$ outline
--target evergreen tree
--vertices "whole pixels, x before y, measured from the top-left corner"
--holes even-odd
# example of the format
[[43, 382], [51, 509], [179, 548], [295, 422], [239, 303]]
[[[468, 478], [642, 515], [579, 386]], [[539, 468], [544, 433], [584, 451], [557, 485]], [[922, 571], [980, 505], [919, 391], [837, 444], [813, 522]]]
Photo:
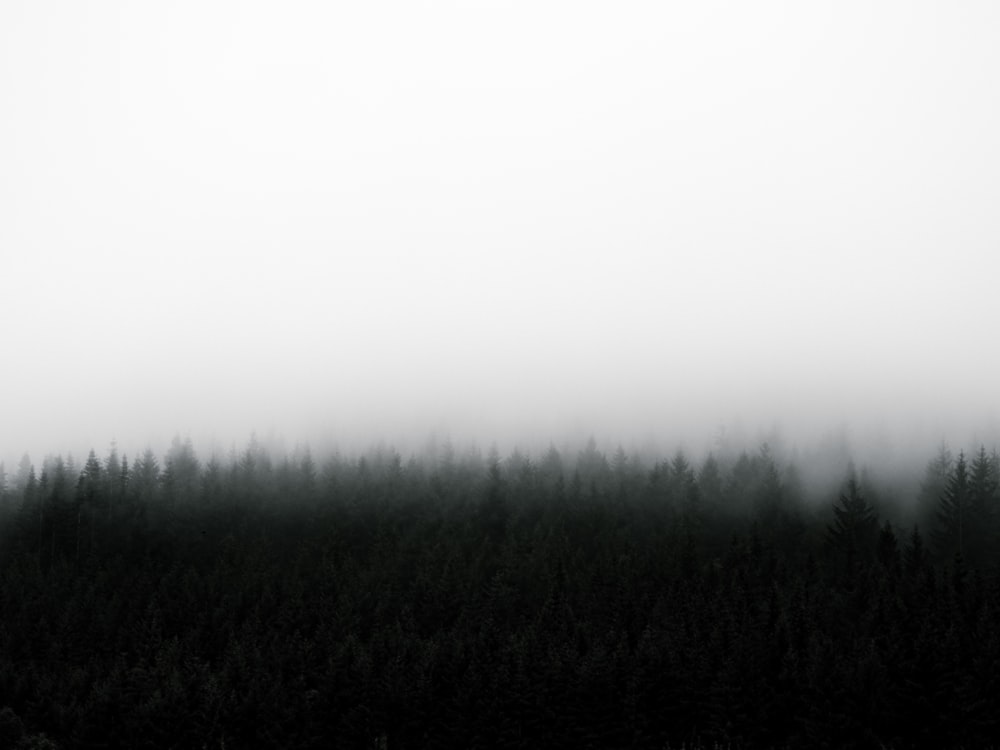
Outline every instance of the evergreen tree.
[[121, 484], [122, 464], [118, 454], [116, 441], [112, 441], [104, 466], [104, 494], [106, 498], [106, 510], [109, 518], [113, 515], [115, 504], [121, 500]]
[[688, 533], [695, 533], [702, 525], [703, 519], [701, 499], [698, 483], [693, 469], [682, 451], [678, 450], [670, 463], [669, 476], [670, 495], [673, 499], [673, 505], [679, 510], [685, 529]]
[[42, 475], [43, 490], [41, 496], [48, 548], [48, 559], [51, 565], [59, 559], [73, 559], [75, 554], [79, 522], [75, 499], [75, 483], [71, 477], [71, 468], [62, 457], [57, 455], [46, 460]]
[[307, 445], [302, 452], [301, 458], [299, 464], [300, 489], [303, 498], [313, 500], [315, 497], [317, 482], [317, 470], [310, 449]]
[[565, 478], [566, 468], [563, 464], [562, 456], [553, 444], [549, 442], [549, 448], [545, 453], [538, 465], [538, 473], [547, 488], [551, 490], [556, 486], [556, 482], [561, 482], [565, 485]]
[[890, 522], [886, 520], [879, 533], [876, 548], [876, 558], [883, 569], [892, 575], [898, 575], [901, 568], [901, 559], [897, 537]]
[[905, 572], [909, 577], [914, 578], [924, 571], [929, 562], [919, 527], [915, 525], [911, 533], [909, 543], [904, 552], [904, 556], [903, 560]]
[[998, 480], [992, 458], [982, 445], [980, 450], [973, 460], [969, 469], [969, 518], [967, 546], [968, 550], [967, 559], [975, 565], [982, 565], [991, 557], [995, 557], [992, 547], [997, 530], [997, 498]]
[[34, 468], [32, 463], [28, 454], [24, 454], [20, 460], [14, 482], [14, 487], [15, 491], [23, 496], [27, 483], [29, 475], [34, 473]]
[[21, 493], [21, 503], [19, 511], [19, 524], [24, 533], [26, 538], [33, 540], [33, 547], [40, 556], [41, 539], [43, 532], [42, 506], [38, 498], [38, 483], [33, 466], [29, 465], [26, 478]]
[[160, 481], [163, 486], [165, 498], [170, 505], [177, 502], [189, 502], [197, 497], [200, 484], [200, 464], [197, 458], [190, 437], [182, 441], [178, 436], [174, 436], [164, 463], [164, 468]]
[[846, 494], [840, 494], [838, 503], [833, 505], [834, 522], [827, 527], [827, 536], [832, 546], [846, 555], [849, 560], [856, 560], [866, 556], [871, 547], [877, 528], [878, 515], [863, 495], [855, 477], [851, 476], [847, 483]]
[[635, 477], [634, 466], [634, 462], [630, 461], [623, 447], [619, 444], [612, 460], [611, 470], [614, 477], [615, 487], [615, 493], [618, 500], [623, 501], [628, 497]]
[[84, 537], [84, 524], [86, 522], [89, 539], [89, 549], [93, 550], [96, 542], [96, 524], [98, 515], [104, 515], [106, 511], [104, 506], [106, 497], [105, 490], [104, 471], [93, 450], [89, 451], [88, 457], [77, 483], [75, 502], [76, 520], [75, 558], [79, 559]]
[[485, 497], [482, 504], [480, 520], [487, 532], [487, 539], [494, 544], [499, 543], [504, 537], [509, 514], [507, 498], [507, 482], [503, 479], [498, 456], [492, 456], [488, 464]]
[[607, 487], [607, 481], [611, 473], [611, 469], [604, 454], [597, 449], [596, 442], [592, 435], [588, 440], [583, 450], [578, 454], [576, 470], [579, 474], [585, 490], [589, 490], [590, 497], [594, 498]]
[[84, 502], [91, 504], [96, 503], [98, 498], [103, 494], [103, 482], [104, 472], [93, 450], [89, 450], [88, 458], [80, 475], [77, 486]]
[[147, 447], [141, 456], [136, 460], [131, 472], [129, 484], [130, 495], [139, 508], [145, 508], [157, 499], [160, 476], [159, 462], [152, 449]]
[[954, 467], [954, 458], [946, 444], [942, 442], [935, 457], [928, 462], [917, 499], [917, 522], [927, 528], [936, 528], [940, 499], [945, 491], [949, 477]]
[[698, 473], [697, 480], [703, 515], [710, 521], [718, 521], [722, 515], [728, 511], [723, 492], [723, 481], [719, 464], [713, 454], [709, 453]]
[[943, 492], [939, 500], [937, 516], [937, 525], [934, 536], [938, 552], [944, 560], [951, 559], [955, 554], [965, 555], [969, 531], [971, 503], [971, 491], [966, 460], [962, 451], [949, 475]]
[[130, 471], [128, 459], [126, 454], [123, 453], [119, 477], [117, 498], [124, 500], [128, 495], [130, 480]]
[[7, 475], [4, 464], [1, 460], [0, 462], [0, 513], [5, 513], [7, 510], [8, 498]]
[[752, 515], [754, 496], [759, 485], [761, 465], [759, 461], [751, 459], [746, 451], [742, 451], [729, 473], [729, 477], [726, 488], [726, 495], [729, 500], [729, 508], [731, 514], [744, 518]]

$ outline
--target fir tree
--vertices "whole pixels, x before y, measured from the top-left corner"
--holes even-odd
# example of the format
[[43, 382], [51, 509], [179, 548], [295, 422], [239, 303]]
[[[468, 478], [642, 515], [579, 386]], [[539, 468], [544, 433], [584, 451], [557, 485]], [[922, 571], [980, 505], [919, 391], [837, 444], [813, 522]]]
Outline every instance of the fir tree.
[[827, 529], [829, 541], [833, 547], [847, 554], [850, 559], [855, 559], [869, 549], [874, 538], [878, 519], [877, 513], [864, 496], [856, 479], [852, 476], [848, 481], [846, 494], [841, 494], [838, 503], [833, 506], [834, 521]]
[[986, 452], [985, 447], [981, 446], [980, 450], [973, 460], [969, 469], [969, 508], [968, 559], [974, 564], [983, 565], [992, 554], [992, 543], [997, 527], [997, 494], [998, 482], [992, 457]]
[[890, 522], [886, 520], [879, 533], [876, 548], [876, 557], [880, 565], [888, 572], [893, 575], [897, 575], [900, 571], [901, 561], [897, 537]]
[[923, 539], [918, 526], [914, 526], [910, 536], [910, 541], [904, 552], [903, 562], [906, 574], [912, 578], [914, 578], [924, 570], [929, 562]]
[[949, 477], [954, 467], [954, 457], [946, 444], [942, 442], [935, 457], [928, 462], [920, 487], [920, 491], [917, 498], [917, 518], [919, 523], [932, 528], [936, 526], [940, 500], [945, 491]]
[[957, 462], [948, 477], [944, 491], [939, 500], [937, 516], [937, 526], [934, 537], [939, 554], [945, 559], [951, 559], [956, 553], [964, 556], [970, 520], [971, 490], [967, 465], [964, 454], [960, 452]]

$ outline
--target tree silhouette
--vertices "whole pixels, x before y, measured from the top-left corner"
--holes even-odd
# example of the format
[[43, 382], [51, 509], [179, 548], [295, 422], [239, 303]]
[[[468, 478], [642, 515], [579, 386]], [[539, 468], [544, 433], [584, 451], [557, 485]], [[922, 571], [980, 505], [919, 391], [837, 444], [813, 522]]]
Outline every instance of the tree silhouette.
[[965, 551], [970, 520], [971, 492], [967, 465], [964, 452], [960, 452], [954, 467], [949, 474], [944, 491], [940, 498], [937, 513], [937, 526], [934, 537], [938, 553], [945, 559], [951, 559], [955, 554], [964, 555]]
[[949, 477], [955, 465], [954, 455], [943, 441], [938, 448], [936, 455], [927, 463], [924, 475], [921, 481], [917, 502], [917, 521], [926, 528], [936, 528], [940, 499], [945, 491]]
[[983, 445], [969, 467], [969, 530], [967, 542], [968, 560], [974, 564], [983, 564], [991, 557], [995, 557], [992, 543], [997, 531], [997, 499], [998, 479], [994, 462]]
[[838, 502], [833, 507], [834, 521], [827, 529], [828, 538], [832, 546], [846, 555], [853, 561], [866, 554], [871, 548], [878, 522], [878, 514], [863, 495], [856, 479], [852, 476], [847, 483], [846, 494], [840, 494]]

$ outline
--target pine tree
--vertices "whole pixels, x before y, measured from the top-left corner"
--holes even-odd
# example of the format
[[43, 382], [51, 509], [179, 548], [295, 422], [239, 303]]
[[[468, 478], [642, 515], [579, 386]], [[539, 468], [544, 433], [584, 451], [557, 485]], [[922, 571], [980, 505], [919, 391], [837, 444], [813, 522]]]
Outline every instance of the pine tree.
[[696, 532], [703, 522], [700, 492], [694, 471], [682, 451], [678, 450], [670, 463], [669, 484], [674, 503], [681, 513], [682, 521], [686, 532], [691, 533]]
[[591, 435], [584, 448], [578, 455], [576, 467], [584, 484], [585, 489], [589, 489], [591, 497], [595, 497], [606, 489], [611, 470], [607, 460], [603, 453], [597, 449], [595, 440]]
[[760, 467], [757, 461], [752, 460], [747, 453], [743, 450], [730, 470], [725, 493], [728, 500], [729, 511], [736, 516], [743, 517], [751, 515], [751, 508], [754, 489], [759, 482]]
[[904, 568], [907, 575], [913, 578], [923, 572], [929, 562], [920, 531], [918, 526], [914, 526], [913, 530], [910, 536], [910, 541], [904, 552]]
[[117, 497], [123, 500], [128, 497], [128, 493], [130, 481], [130, 470], [127, 455], [123, 453], [118, 483]]
[[197, 496], [200, 483], [200, 464], [197, 458], [190, 437], [182, 442], [179, 436], [175, 436], [165, 459], [165, 463], [161, 481], [168, 504], [172, 504], [178, 501], [190, 501]]
[[969, 471], [969, 511], [970, 519], [968, 538], [968, 552], [967, 559], [974, 564], [983, 565], [992, 554], [991, 545], [997, 526], [997, 496], [998, 480], [992, 458], [986, 451], [983, 445], [972, 462]]
[[949, 477], [954, 467], [954, 457], [946, 444], [942, 442], [935, 457], [927, 464], [917, 500], [917, 514], [918, 522], [926, 527], [935, 528], [940, 500], [945, 491]]
[[28, 454], [24, 454], [21, 459], [18, 465], [18, 470], [14, 480], [14, 487], [15, 491], [23, 495], [25, 491], [29, 475], [35, 471], [32, 463]]
[[1, 460], [0, 463], [0, 512], [6, 512], [7, 508], [7, 475], [4, 464]]
[[897, 538], [890, 522], [886, 520], [879, 533], [876, 548], [876, 557], [880, 565], [891, 575], [898, 575], [901, 567], [901, 558]]
[[141, 508], [146, 507], [156, 499], [157, 491], [160, 478], [159, 462], [151, 448], [147, 448], [135, 462], [130, 477], [130, 489], [136, 503]]
[[484, 500], [481, 509], [481, 520], [487, 532], [487, 537], [490, 542], [498, 543], [503, 538], [508, 520], [507, 484], [502, 476], [498, 457], [491, 457], [488, 468]]
[[77, 486], [79, 492], [83, 493], [85, 502], [92, 503], [99, 497], [102, 491], [102, 484], [103, 470], [93, 450], [90, 450], [87, 460], [79, 478]]
[[75, 487], [70, 466], [60, 455], [46, 460], [42, 475], [41, 499], [44, 507], [43, 515], [45, 520], [50, 562], [54, 562], [59, 556], [71, 557], [74, 552], [77, 535], [78, 520], [75, 506], [74, 493]]
[[966, 547], [970, 518], [971, 491], [965, 454], [961, 452], [953, 469], [949, 474], [944, 491], [939, 500], [937, 515], [937, 527], [934, 534], [934, 538], [939, 553], [943, 559], [951, 559], [956, 553], [964, 556]]
[[118, 455], [117, 446], [116, 442], [112, 441], [104, 466], [104, 493], [107, 499], [106, 506], [109, 519], [114, 511], [115, 503], [120, 500], [120, 482], [122, 465]]
[[847, 554], [850, 559], [856, 559], [870, 549], [877, 527], [878, 515], [863, 495], [856, 479], [852, 476], [848, 481], [846, 494], [841, 494], [838, 503], [833, 506], [834, 524], [827, 526], [828, 538], [833, 547]]
[[704, 515], [711, 520], [716, 520], [725, 508], [722, 477], [719, 465], [713, 454], [709, 453], [698, 474], [697, 481]]

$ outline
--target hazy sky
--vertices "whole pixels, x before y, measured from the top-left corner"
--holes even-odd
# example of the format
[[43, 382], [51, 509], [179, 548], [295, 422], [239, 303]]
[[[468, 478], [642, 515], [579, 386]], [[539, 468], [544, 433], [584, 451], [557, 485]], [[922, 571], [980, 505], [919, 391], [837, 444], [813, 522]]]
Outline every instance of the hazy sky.
[[0, 5], [0, 458], [106, 447], [113, 437], [128, 450], [181, 433], [226, 444], [275, 430], [293, 441], [323, 435], [388, 437], [432, 430], [485, 438], [582, 430], [637, 436], [713, 429], [721, 422], [796, 426], [860, 421], [931, 426], [996, 424], [1000, 393], [1000, 5], [994, 2], [277, 2], [4, 0]]

